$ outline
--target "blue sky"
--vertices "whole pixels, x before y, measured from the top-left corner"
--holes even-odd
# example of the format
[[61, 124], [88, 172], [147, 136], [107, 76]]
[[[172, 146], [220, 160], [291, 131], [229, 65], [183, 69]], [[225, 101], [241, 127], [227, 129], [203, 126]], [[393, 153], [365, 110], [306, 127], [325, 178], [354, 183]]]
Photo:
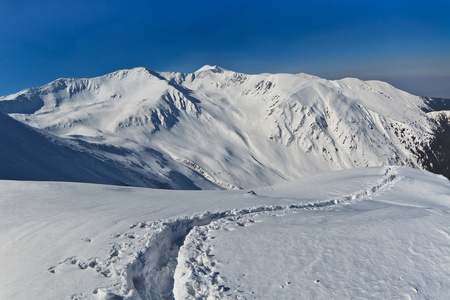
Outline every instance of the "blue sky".
[[383, 80], [414, 94], [450, 98], [450, 0], [392, 0], [388, 1], [346, 0], [277, 1], [193, 0], [189, 1], [77, 0], [0, 0], [0, 95], [10, 94], [29, 87], [39, 86], [61, 77], [94, 77], [120, 69], [142, 66], [157, 71], [193, 72], [205, 64], [218, 65], [231, 70], [250, 74], [266, 72], [309, 73], [329, 79], [348, 77]]

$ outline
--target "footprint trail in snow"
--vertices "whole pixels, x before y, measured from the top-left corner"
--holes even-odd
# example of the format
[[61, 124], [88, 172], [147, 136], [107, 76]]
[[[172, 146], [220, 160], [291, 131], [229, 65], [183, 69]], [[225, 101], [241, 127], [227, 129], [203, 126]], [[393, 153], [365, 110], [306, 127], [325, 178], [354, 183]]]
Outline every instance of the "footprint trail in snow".
[[[224, 284], [225, 277], [215, 270], [216, 263], [211, 255], [211, 239], [215, 239], [213, 232], [223, 230], [227, 231], [256, 224], [259, 217], [264, 215], [281, 216], [298, 212], [302, 210], [330, 209], [340, 205], [347, 205], [370, 197], [398, 180], [394, 167], [388, 167], [377, 182], [370, 184], [368, 188], [338, 198], [323, 201], [281, 205], [265, 205], [243, 209], [228, 210], [220, 212], [207, 212], [173, 220], [163, 220], [152, 222], [139, 222], [132, 225], [129, 232], [123, 233], [114, 233], [113, 237], [116, 241], [111, 247], [109, 259], [69, 257], [58, 265], [48, 269], [52, 274], [67, 266], [74, 266], [82, 270], [91, 269], [106, 277], [113, 279], [116, 283], [109, 287], [105, 287], [94, 290], [92, 295], [86, 294], [75, 295], [72, 299], [82, 299], [94, 297], [101, 299], [152, 299], [195, 298], [205, 298], [209, 296], [224, 297], [231, 297], [230, 288]], [[248, 197], [252, 197], [254, 193], [250, 193]]]

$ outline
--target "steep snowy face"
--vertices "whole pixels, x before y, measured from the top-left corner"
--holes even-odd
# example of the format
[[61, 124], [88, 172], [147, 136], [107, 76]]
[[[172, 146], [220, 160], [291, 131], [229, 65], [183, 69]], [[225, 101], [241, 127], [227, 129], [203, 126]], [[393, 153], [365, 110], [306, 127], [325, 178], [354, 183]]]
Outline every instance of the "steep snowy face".
[[[143, 68], [137, 68], [130, 70], [118, 71], [105, 76], [92, 79], [59, 79], [38, 89], [30, 89], [2, 99], [0, 107], [5, 113], [28, 114], [33, 115], [25, 120], [32, 125], [62, 136], [75, 135], [100, 137], [104, 134], [110, 134], [115, 135], [124, 128], [138, 126], [150, 133], [159, 130], [161, 126], [169, 128], [178, 122], [177, 116], [181, 108], [194, 112], [199, 108], [183, 96], [181, 92], [171, 87], [168, 82], [161, 78], [155, 73]], [[15, 115], [19, 120], [21, 115]]]
[[240, 146], [239, 152], [251, 154], [248, 160], [242, 160], [241, 164], [255, 162], [269, 168], [275, 179], [278, 174], [285, 178], [292, 178], [319, 171], [365, 166], [394, 164], [420, 166], [415, 153], [427, 146], [432, 137], [432, 123], [421, 109], [425, 105], [422, 99], [396, 89], [382, 82], [365, 82], [355, 79], [346, 79], [338, 81], [329, 81], [302, 74], [298, 75], [281, 74], [271, 75], [245, 75], [217, 68], [211, 69], [202, 68], [181, 83], [188, 87], [198, 99], [206, 99], [202, 104], [202, 109], [212, 114], [215, 122], [223, 121], [226, 137], [235, 137], [235, 144]]
[[[206, 66], [191, 74], [156, 72], [143, 68], [119, 71], [92, 79], [59, 79], [40, 88], [29, 89], [10, 96], [0, 97], [0, 110], [25, 123], [64, 138], [81, 147], [86, 147], [111, 161], [129, 165], [145, 175], [165, 174], [162, 181], [175, 189], [188, 185], [179, 183], [192, 181], [194, 186], [204, 188], [221, 187], [227, 189], [268, 185], [317, 172], [363, 166], [392, 165], [424, 166], [423, 157], [432, 141], [435, 122], [424, 111], [428, 104], [422, 98], [408, 94], [382, 82], [347, 79], [331, 81], [304, 74], [273, 74], [247, 75], [226, 70], [217, 66]], [[111, 146], [124, 151], [110, 151]], [[182, 180], [175, 174], [183, 174]]]

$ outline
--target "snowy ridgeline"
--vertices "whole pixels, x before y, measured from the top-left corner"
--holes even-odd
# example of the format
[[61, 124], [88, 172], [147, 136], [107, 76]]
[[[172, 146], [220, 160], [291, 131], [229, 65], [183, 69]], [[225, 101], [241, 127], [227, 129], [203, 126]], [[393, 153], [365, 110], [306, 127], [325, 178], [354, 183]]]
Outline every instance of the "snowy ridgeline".
[[[448, 155], [433, 148], [443, 149], [436, 141], [435, 134], [442, 124], [448, 124], [449, 113], [444, 106], [429, 98], [425, 99], [399, 90], [383, 82], [361, 80], [349, 78], [331, 81], [304, 74], [273, 74], [247, 75], [226, 70], [219, 67], [206, 66], [191, 74], [156, 72], [143, 68], [119, 71], [93, 79], [59, 79], [42, 87], [28, 89], [0, 99], [0, 128], [1, 132], [0, 179], [72, 181], [173, 189], [236, 189], [273, 185], [318, 172], [368, 166], [403, 165], [434, 170], [442, 165], [447, 166]], [[446, 174], [447, 167], [437, 172]]]
[[446, 299], [450, 293], [450, 182], [442, 176], [404, 167], [374, 167], [324, 173], [269, 187], [237, 191], [171, 191], [77, 183], [0, 181], [0, 245], [0, 299], [281, 299]]

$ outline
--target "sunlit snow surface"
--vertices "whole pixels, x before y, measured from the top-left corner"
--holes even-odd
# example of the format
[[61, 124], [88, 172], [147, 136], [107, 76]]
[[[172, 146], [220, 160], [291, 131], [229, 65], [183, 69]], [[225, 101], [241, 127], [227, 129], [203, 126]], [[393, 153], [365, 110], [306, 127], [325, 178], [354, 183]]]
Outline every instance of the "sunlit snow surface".
[[143, 68], [117, 71], [103, 76], [87, 79], [60, 79], [38, 88], [27, 89], [0, 99], [0, 120], [0, 147], [6, 151], [0, 152], [0, 179], [85, 182], [176, 189], [231, 189], [263, 187], [322, 172], [371, 166], [396, 165], [425, 168], [423, 157], [429, 148], [440, 113], [423, 111], [428, 107], [424, 98], [412, 95], [379, 81], [362, 81], [357, 79], [327, 80], [304, 74], [269, 74], [249, 75], [207, 65], [194, 73], [156, 72]]
[[239, 191], [174, 191], [75, 183], [0, 181], [0, 284], [0, 299], [161, 299], [221, 298], [226, 299], [347, 299], [351, 298], [404, 299], [445, 299], [450, 293], [450, 185], [447, 179], [427, 172], [401, 167], [375, 167], [332, 172], [307, 177], [277, 186]]

